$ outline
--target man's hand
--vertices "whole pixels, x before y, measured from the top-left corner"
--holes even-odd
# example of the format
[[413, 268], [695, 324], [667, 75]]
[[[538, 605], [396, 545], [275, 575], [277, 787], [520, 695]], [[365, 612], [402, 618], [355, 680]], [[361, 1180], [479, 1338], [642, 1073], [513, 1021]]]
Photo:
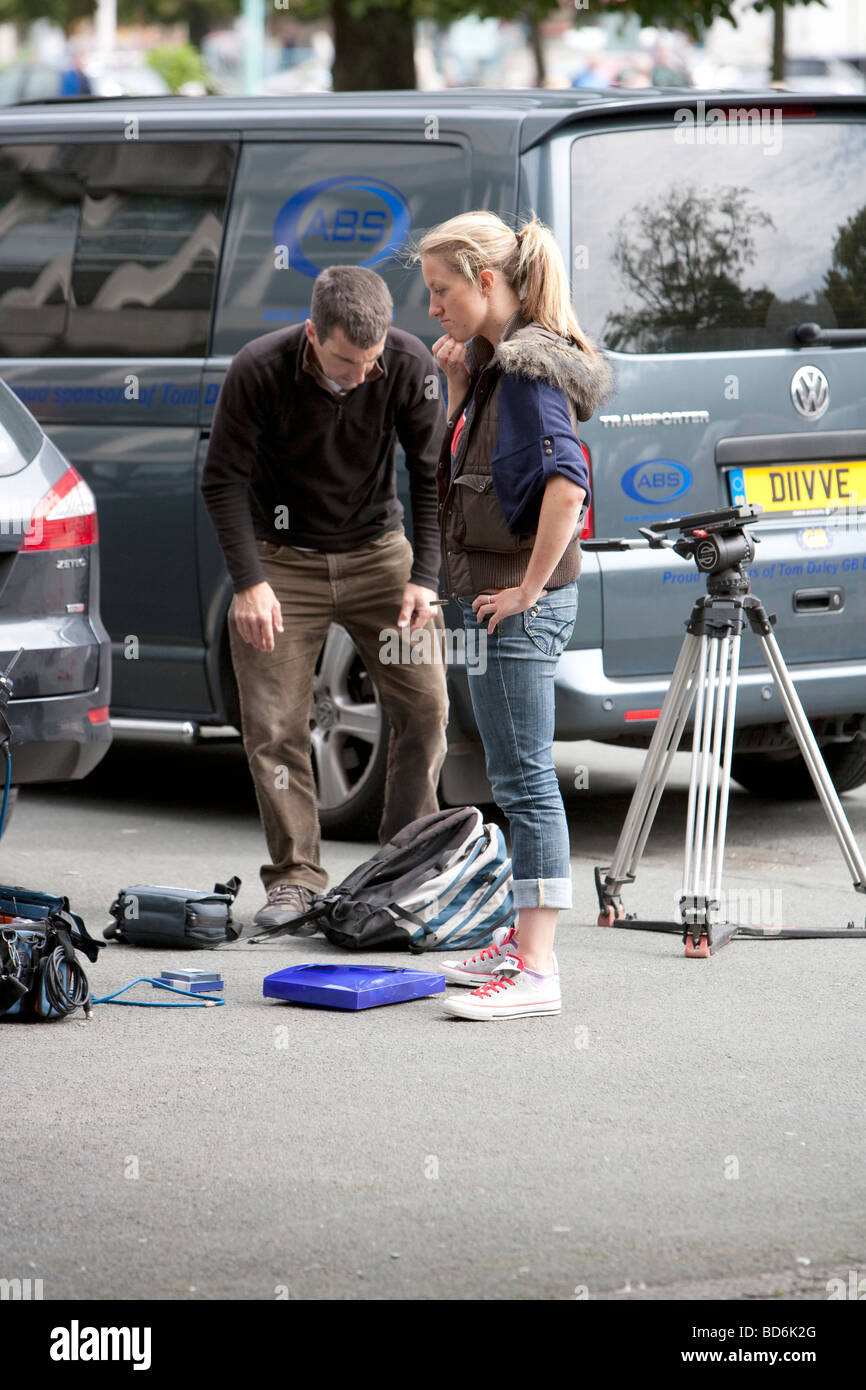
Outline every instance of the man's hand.
[[281, 608], [272, 588], [265, 580], [235, 594], [234, 611], [237, 630], [243, 640], [258, 649], [267, 652], [273, 651], [275, 646], [274, 631], [283, 633], [283, 625]]
[[411, 634], [426, 626], [435, 613], [435, 609], [430, 606], [430, 601], [437, 596], [434, 590], [418, 585], [409, 583], [404, 590], [400, 612], [396, 625], [401, 628], [409, 625]]

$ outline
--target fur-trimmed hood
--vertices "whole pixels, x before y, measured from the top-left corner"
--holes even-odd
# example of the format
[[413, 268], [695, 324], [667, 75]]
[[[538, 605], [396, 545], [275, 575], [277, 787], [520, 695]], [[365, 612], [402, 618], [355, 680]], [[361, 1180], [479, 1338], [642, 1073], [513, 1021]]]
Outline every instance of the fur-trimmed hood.
[[467, 362], [472, 372], [490, 364], [499, 367], [505, 372], [543, 380], [564, 391], [571, 401], [578, 419], [585, 422], [613, 395], [615, 386], [613, 369], [608, 358], [589, 340], [595, 352], [592, 356], [568, 340], [534, 323], [527, 323], [518, 312], [506, 325], [504, 334], [495, 351], [486, 339], [477, 336], [467, 344]]

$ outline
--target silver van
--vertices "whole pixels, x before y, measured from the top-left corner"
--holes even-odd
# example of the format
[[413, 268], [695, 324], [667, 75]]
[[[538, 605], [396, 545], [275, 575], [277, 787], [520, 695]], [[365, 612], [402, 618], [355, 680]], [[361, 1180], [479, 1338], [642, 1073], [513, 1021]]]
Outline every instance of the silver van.
[[[405, 250], [420, 230], [464, 210], [484, 206], [512, 219], [534, 210], [553, 227], [571, 268], [577, 315], [612, 356], [617, 396], [584, 427], [595, 495], [587, 535], [631, 535], [655, 520], [743, 501], [764, 505], [752, 587], [777, 619], [777, 635], [838, 787], [845, 791], [866, 781], [866, 98], [779, 94], [457, 91], [280, 98], [95, 100], [8, 109], [0, 113], [0, 371], [97, 495], [102, 541], [102, 615], [113, 641], [112, 723], [115, 731], [197, 737], [223, 735], [239, 722], [225, 628], [231, 588], [197, 488], [214, 404], [231, 355], [247, 340], [307, 317], [314, 276], [327, 263], [363, 264], [385, 276], [394, 297], [397, 324], [431, 343], [435, 334], [420, 273], [407, 268]], [[672, 552], [586, 553], [577, 626], [558, 675], [557, 738], [646, 744], [663, 698], [701, 576]], [[743, 786], [770, 796], [807, 795], [811, 786], [753, 637], [743, 643], [734, 774]], [[341, 834], [368, 823], [381, 795], [386, 744], [381, 717], [315, 738], [323, 826]], [[463, 668], [451, 665], [452, 720], [440, 794], [452, 802], [483, 799], [488, 791]], [[344, 633], [334, 629], [323, 653], [321, 677], [358, 705], [374, 699], [372, 684]]]

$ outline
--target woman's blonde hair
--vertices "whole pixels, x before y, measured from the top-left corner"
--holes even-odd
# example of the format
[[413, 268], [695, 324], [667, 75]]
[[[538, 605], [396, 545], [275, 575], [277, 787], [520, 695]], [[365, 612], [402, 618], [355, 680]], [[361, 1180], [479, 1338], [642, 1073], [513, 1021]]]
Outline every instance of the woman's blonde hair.
[[571, 302], [567, 274], [560, 249], [551, 230], [534, 216], [514, 232], [494, 212], [474, 211], [455, 216], [428, 231], [417, 245], [416, 258], [429, 254], [439, 256], [451, 271], [475, 284], [482, 269], [499, 270], [519, 298], [522, 312], [528, 320], [564, 337], [573, 339], [583, 351], [595, 356], [596, 350], [580, 327]]

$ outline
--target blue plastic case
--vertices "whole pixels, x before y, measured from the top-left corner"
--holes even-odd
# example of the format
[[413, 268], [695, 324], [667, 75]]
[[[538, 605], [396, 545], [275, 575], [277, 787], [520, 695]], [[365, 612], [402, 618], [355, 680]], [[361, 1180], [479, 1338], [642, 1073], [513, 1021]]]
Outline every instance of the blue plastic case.
[[443, 974], [387, 966], [306, 964], [285, 968], [266, 977], [263, 983], [263, 997], [292, 1002], [348, 1010], [357, 1010], [415, 999], [443, 992], [447, 985]]

